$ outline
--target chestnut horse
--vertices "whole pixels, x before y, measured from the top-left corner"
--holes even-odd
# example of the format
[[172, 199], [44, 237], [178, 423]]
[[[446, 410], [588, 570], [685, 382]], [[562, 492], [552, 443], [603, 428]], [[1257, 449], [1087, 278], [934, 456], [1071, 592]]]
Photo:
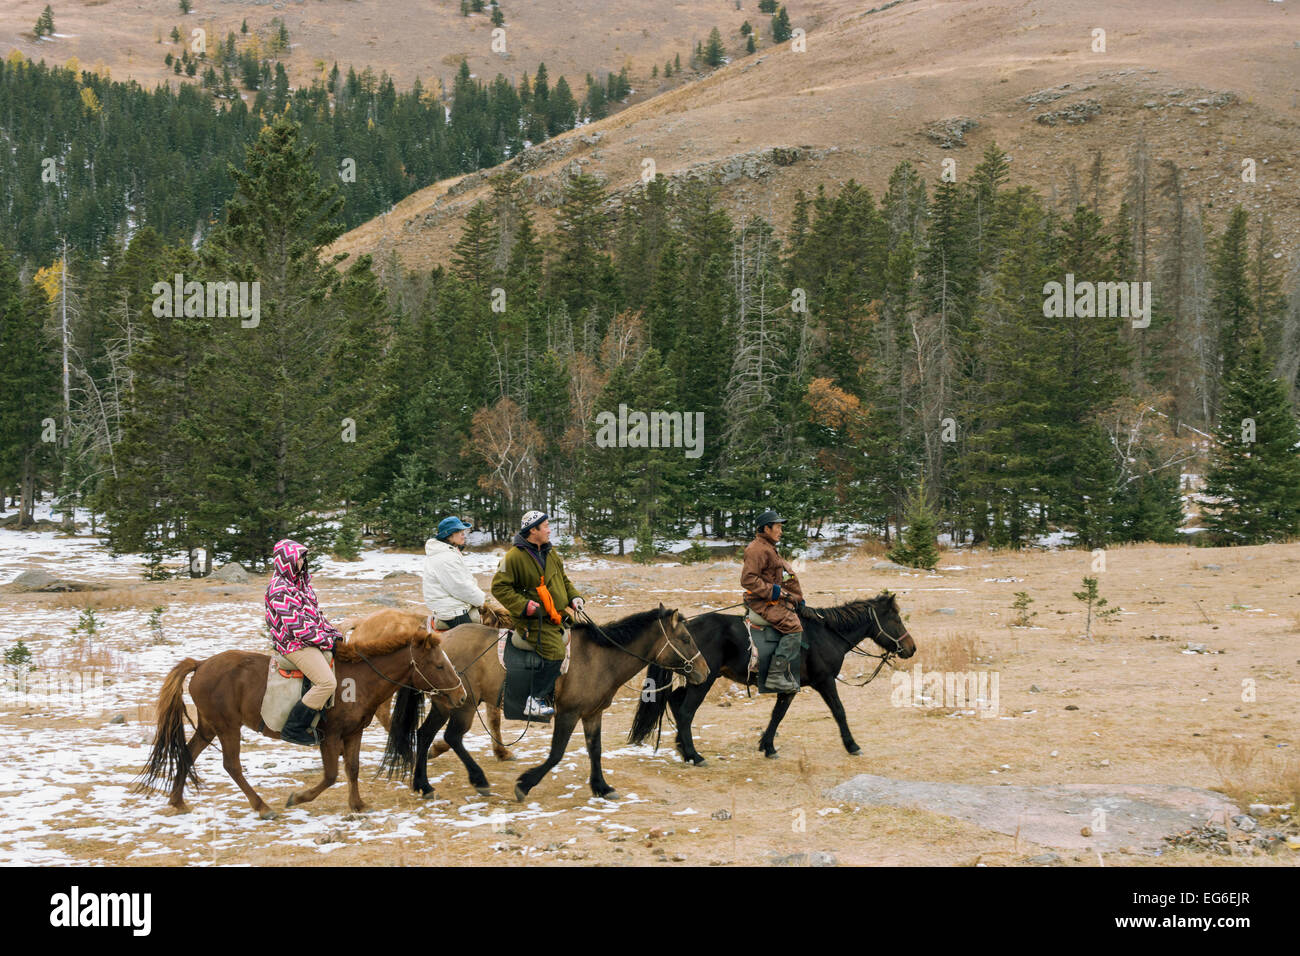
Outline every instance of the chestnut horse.
[[[424, 616], [384, 608], [359, 621], [349, 642], [338, 642], [333, 650], [338, 687], [333, 707], [324, 712], [319, 725], [324, 777], [314, 788], [289, 796], [286, 806], [311, 801], [337, 780], [339, 755], [343, 755], [349, 783], [349, 808], [358, 812], [366, 810], [358, 789], [359, 759], [362, 733], [377, 709], [400, 688], [407, 687], [445, 697], [452, 708], [464, 703], [467, 691]], [[176, 665], [165, 679], [159, 698], [157, 731], [152, 752], [136, 783], [136, 792], [155, 789], [159, 781], [171, 786], [170, 805], [185, 810], [182, 794], [187, 779], [198, 786], [195, 759], [215, 739], [220, 739], [225, 769], [264, 820], [276, 815], [246, 781], [239, 758], [241, 725], [277, 740], [280, 733], [261, 729], [261, 710], [270, 662], [268, 654], [229, 650], [200, 661], [188, 658]], [[183, 683], [192, 672], [189, 690], [197, 713], [197, 727], [189, 742], [185, 741]]]
[[[618, 795], [602, 776], [600, 739], [601, 719], [618, 689], [649, 664], [662, 668], [664, 672], [682, 674], [689, 685], [706, 681], [709, 670], [679, 611], [660, 606], [656, 609], [637, 613], [601, 626], [587, 617], [573, 624], [569, 672], [557, 680], [551, 752], [544, 763], [519, 775], [513, 792], [520, 802], [561, 759], [578, 721], [582, 720], [590, 763], [590, 787], [594, 795], [616, 800]], [[435, 734], [450, 713], [455, 724], [447, 733], [448, 742], [469, 769], [471, 783], [482, 793], [487, 790], [487, 779], [462, 746], [461, 737], [473, 716], [474, 706], [467, 705], [459, 711], [439, 702], [419, 728], [417, 737], [419, 695], [404, 691], [395, 702], [385, 762], [401, 771], [414, 764], [413, 788], [427, 795], [432, 790], [427, 781], [427, 750]], [[450, 644], [463, 645], [470, 656], [480, 655], [470, 670], [464, 672], [472, 697], [486, 702], [494, 710], [505, 674], [495, 656], [496, 629], [467, 623], [449, 631], [443, 639]], [[500, 730], [492, 732], [498, 746]]]

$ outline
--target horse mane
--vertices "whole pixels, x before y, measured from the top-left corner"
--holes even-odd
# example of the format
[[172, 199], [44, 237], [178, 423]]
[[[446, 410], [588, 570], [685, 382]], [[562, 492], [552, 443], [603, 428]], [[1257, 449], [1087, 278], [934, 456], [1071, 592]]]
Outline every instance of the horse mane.
[[487, 626], [513, 629], [514, 625], [513, 619], [509, 612], [493, 598], [489, 594], [481, 610], [481, 623]]
[[624, 647], [641, 634], [647, 624], [669, 617], [673, 613], [672, 609], [661, 607], [634, 613], [610, 623], [600, 625], [600, 632], [588, 625], [584, 625], [591, 638], [595, 643], [605, 646], [617, 646]]
[[806, 607], [804, 613], [818, 621], [837, 634], [841, 634], [860, 625], [869, 607], [883, 600], [893, 600], [893, 594], [883, 593], [871, 598], [859, 598], [834, 606], [823, 608]]
[[423, 645], [437, 645], [441, 639], [428, 633], [426, 616], [394, 609], [381, 609], [356, 622], [351, 639], [345, 643], [336, 643], [334, 653], [338, 660], [351, 662], [360, 660], [363, 653], [367, 656], [382, 656], [417, 642]]

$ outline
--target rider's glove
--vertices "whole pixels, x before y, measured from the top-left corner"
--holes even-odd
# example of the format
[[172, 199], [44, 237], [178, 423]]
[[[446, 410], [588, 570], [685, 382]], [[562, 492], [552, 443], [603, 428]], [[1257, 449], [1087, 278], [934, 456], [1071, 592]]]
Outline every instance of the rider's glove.
[[524, 611], [525, 616], [529, 617], [538, 616], [541, 606], [538, 602], [530, 600], [526, 603]]
[[779, 584], [773, 584], [772, 601], [778, 600], [781, 592], [781, 589]]
[[581, 611], [585, 604], [584, 598], [576, 597], [571, 600], [570, 605], [575, 611]]

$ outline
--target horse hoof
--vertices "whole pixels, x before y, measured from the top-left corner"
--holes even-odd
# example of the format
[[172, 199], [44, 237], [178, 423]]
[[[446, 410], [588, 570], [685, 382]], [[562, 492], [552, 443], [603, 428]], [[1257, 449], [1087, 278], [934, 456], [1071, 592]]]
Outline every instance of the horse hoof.
[[276, 818], [278, 814], [269, 807], [259, 812], [260, 819], [265, 820], [272, 820]]
[[517, 759], [513, 753], [509, 751], [505, 751], [504, 753], [497, 753], [496, 756], [499, 761], [512, 761]]
[[702, 766], [706, 765], [706, 761], [704, 757], [696, 756], [689, 761], [692, 765], [697, 766]]
[[492, 792], [490, 786], [481, 786], [475, 788], [477, 793], [481, 796], [488, 797], [492, 795]]
[[610, 790], [603, 795], [603, 799], [610, 801], [617, 801], [621, 799], [621, 795], [615, 790]]
[[286, 802], [286, 808], [289, 808], [295, 805], [296, 799], [296, 794], [290, 794]]
[[854, 747], [848, 751], [849, 755], [854, 756], [860, 756], [862, 752], [860, 748]]
[[765, 757], [769, 759], [776, 759], [778, 756], [778, 752], [774, 750], [765, 752]]
[[526, 799], [528, 791], [523, 788], [522, 785], [517, 783], [514, 788], [514, 794], [515, 798], [518, 802], [522, 802]]

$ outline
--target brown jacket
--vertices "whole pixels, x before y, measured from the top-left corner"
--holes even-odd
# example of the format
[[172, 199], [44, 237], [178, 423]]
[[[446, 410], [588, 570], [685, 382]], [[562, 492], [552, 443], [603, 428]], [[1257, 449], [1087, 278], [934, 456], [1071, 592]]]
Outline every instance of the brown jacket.
[[[802, 630], [802, 624], [793, 609], [803, 598], [801, 587], [793, 568], [778, 552], [774, 542], [761, 531], [746, 548], [741, 575], [741, 585], [745, 592], [744, 599], [746, 606], [758, 613], [781, 633], [786, 634]], [[773, 600], [773, 586], [780, 584], [780, 595]]]

